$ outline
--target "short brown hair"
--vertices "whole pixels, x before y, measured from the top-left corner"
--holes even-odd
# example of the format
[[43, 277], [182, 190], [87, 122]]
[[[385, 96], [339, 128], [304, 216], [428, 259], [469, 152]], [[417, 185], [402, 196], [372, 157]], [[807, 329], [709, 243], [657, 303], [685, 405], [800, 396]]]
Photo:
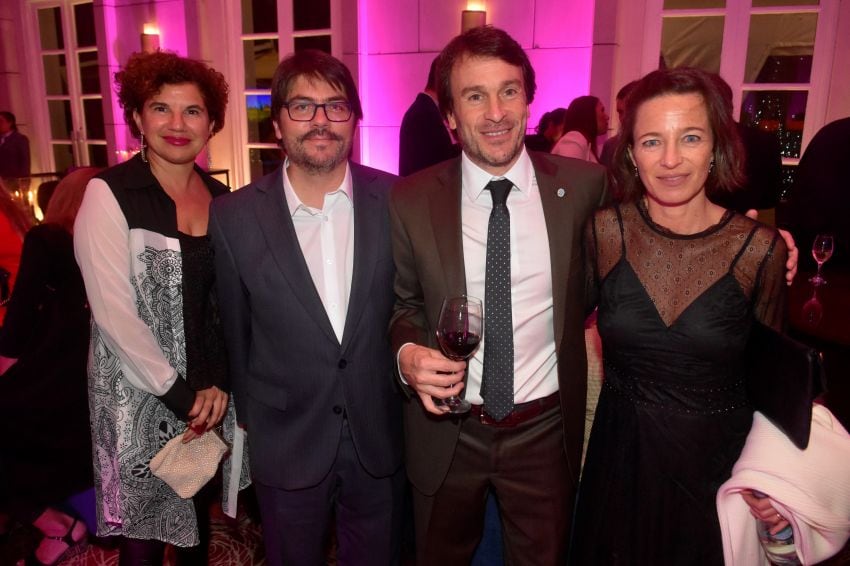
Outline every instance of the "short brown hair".
[[289, 55], [280, 62], [273, 76], [271, 88], [272, 101], [271, 106], [272, 119], [277, 121], [280, 111], [286, 103], [292, 87], [298, 77], [303, 76], [324, 81], [344, 93], [357, 120], [362, 120], [363, 112], [356, 85], [350, 72], [344, 63], [331, 55], [322, 51], [313, 49], [304, 49]]
[[626, 99], [626, 108], [619, 141], [614, 153], [611, 168], [616, 195], [625, 202], [635, 201], [645, 193], [645, 188], [635, 172], [635, 165], [628, 153], [634, 144], [634, 130], [637, 114], [643, 103], [660, 96], [682, 94], [699, 94], [703, 99], [714, 140], [713, 155], [714, 166], [705, 183], [706, 195], [711, 198], [719, 193], [733, 191], [744, 183], [744, 149], [731, 114], [722, 93], [709, 73], [695, 68], [681, 67], [654, 71], [639, 80]]
[[213, 123], [213, 135], [224, 127], [229, 88], [223, 75], [200, 61], [182, 57], [172, 52], [159, 51], [152, 53], [133, 53], [123, 69], [114, 74], [119, 102], [123, 110], [125, 121], [134, 136], [139, 136], [140, 132], [133, 118], [134, 111], [141, 113], [145, 102], [160, 91], [165, 84], [193, 83], [197, 86], [203, 98], [210, 119]]
[[74, 170], [60, 180], [47, 206], [44, 222], [61, 225], [67, 232], [73, 232], [73, 226], [87, 186], [90, 180], [104, 169], [95, 167], [83, 167]]
[[451, 74], [455, 65], [465, 57], [497, 58], [511, 65], [521, 68], [523, 76], [523, 86], [527, 105], [533, 101], [536, 90], [535, 72], [527, 55], [519, 43], [503, 30], [490, 26], [473, 28], [451, 40], [437, 58], [437, 91], [440, 110], [446, 116], [453, 111], [451, 84]]

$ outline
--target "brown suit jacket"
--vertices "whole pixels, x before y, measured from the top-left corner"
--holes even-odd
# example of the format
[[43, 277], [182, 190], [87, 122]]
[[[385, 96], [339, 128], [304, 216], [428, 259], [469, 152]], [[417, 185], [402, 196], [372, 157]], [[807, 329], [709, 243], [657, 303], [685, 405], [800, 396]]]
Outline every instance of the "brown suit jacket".
[[[403, 343], [411, 342], [436, 348], [435, 328], [444, 296], [464, 294], [466, 289], [461, 229], [461, 158], [455, 158], [400, 180], [391, 191], [390, 202], [394, 261], [397, 269], [395, 284], [396, 301], [390, 328], [391, 343], [395, 353]], [[582, 245], [582, 230], [591, 213], [605, 202], [607, 190], [605, 170], [600, 166], [565, 157], [530, 152], [541, 196], [551, 256], [554, 300], [554, 324], [562, 414], [564, 423], [566, 451], [572, 477], [563, 480], [578, 484], [585, 412], [586, 384], [586, 361], [583, 322], [589, 308]], [[433, 495], [443, 482], [452, 460], [462, 417], [431, 415], [424, 410], [417, 395], [405, 387], [408, 396], [404, 410], [407, 470], [413, 486], [426, 495]]]

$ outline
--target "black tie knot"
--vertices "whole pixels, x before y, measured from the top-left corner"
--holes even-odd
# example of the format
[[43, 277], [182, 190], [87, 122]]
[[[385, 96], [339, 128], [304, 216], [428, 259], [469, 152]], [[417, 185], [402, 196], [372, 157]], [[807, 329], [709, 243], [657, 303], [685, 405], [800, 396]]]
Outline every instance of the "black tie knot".
[[505, 205], [509, 193], [513, 186], [513, 183], [507, 179], [503, 179], [499, 180], [492, 180], [487, 184], [486, 189], [491, 191], [493, 206], [501, 205]]

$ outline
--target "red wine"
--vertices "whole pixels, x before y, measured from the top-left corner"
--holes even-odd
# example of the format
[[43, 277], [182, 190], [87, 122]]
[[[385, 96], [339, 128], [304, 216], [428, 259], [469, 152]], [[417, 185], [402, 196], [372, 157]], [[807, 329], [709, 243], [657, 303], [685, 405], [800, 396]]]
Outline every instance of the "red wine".
[[473, 352], [480, 342], [480, 336], [476, 333], [452, 331], [445, 333], [438, 333], [438, 340], [442, 349], [448, 357], [456, 359], [467, 359]]

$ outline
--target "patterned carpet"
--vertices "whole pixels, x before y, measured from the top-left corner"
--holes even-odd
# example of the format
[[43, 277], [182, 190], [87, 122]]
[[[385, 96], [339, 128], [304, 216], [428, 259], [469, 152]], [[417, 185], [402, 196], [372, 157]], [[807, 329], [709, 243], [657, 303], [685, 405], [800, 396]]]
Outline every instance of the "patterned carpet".
[[[234, 521], [221, 512], [220, 506], [216, 504], [211, 509], [211, 521], [212, 535], [209, 565], [214, 566], [251, 566], [265, 564], [260, 527], [242, 511]], [[14, 566], [19, 558], [30, 552], [38, 542], [38, 533], [34, 529], [19, 526], [11, 532], [9, 541], [0, 550], [0, 566]], [[93, 543], [88, 545], [85, 552], [62, 562], [62, 566], [118, 566], [118, 549]], [[170, 548], [166, 553], [165, 566], [173, 566], [175, 561]]]

